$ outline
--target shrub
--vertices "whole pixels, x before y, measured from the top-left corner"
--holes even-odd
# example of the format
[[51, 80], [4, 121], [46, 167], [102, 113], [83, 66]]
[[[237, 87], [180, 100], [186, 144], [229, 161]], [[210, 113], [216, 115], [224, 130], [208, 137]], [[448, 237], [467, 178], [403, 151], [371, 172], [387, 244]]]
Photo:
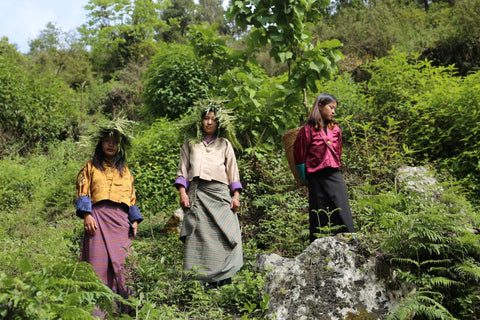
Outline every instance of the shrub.
[[145, 118], [152, 117], [167, 117], [171, 119], [176, 119], [181, 115], [186, 113], [195, 101], [207, 97], [207, 93], [212, 86], [209, 81], [210, 75], [206, 70], [201, 61], [195, 57], [190, 47], [182, 45], [171, 44], [163, 46], [154, 58], [145, 75], [145, 90], [143, 94], [145, 101], [145, 107], [146, 111]]
[[148, 129], [140, 133], [134, 141], [130, 163], [132, 163], [131, 167], [135, 180], [135, 185], [139, 208], [144, 216], [153, 216], [165, 213], [170, 214], [177, 204], [177, 193], [173, 185], [176, 178], [176, 174], [180, 152], [180, 148], [183, 143], [178, 128], [166, 119], [159, 119]]
[[30, 152], [37, 144], [44, 146], [56, 140], [63, 140], [72, 135], [76, 126], [76, 113], [75, 109], [76, 95], [67, 85], [50, 73], [41, 73], [36, 70], [30, 70], [13, 55], [4, 54], [0, 56], [0, 129], [3, 142], [0, 139], [0, 154], [15, 145], [10, 152], [13, 154]]

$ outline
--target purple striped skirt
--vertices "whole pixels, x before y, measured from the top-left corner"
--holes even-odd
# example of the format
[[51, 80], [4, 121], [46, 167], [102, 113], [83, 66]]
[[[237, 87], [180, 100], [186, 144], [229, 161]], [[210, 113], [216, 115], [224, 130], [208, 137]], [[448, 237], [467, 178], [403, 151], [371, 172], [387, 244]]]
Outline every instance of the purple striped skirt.
[[126, 298], [130, 295], [130, 290], [126, 287], [127, 271], [125, 267], [126, 258], [131, 252], [131, 241], [129, 237], [129, 227], [128, 214], [123, 205], [107, 201], [102, 201], [93, 205], [92, 210], [92, 216], [96, 221], [98, 226], [94, 235], [84, 234], [81, 250], [80, 260], [90, 263], [97, 274], [108, 287], [114, 292]]

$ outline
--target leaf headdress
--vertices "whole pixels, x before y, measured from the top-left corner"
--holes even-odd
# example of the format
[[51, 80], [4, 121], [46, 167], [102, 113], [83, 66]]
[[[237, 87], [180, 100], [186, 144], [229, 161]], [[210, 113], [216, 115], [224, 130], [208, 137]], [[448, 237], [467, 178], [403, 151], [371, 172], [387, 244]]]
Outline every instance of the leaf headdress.
[[195, 144], [201, 141], [203, 137], [202, 122], [202, 115], [211, 111], [215, 112], [216, 119], [218, 126], [216, 134], [219, 137], [223, 137], [230, 141], [233, 147], [237, 149], [241, 149], [241, 146], [236, 137], [234, 122], [236, 118], [233, 111], [223, 106], [224, 100], [206, 99], [196, 103], [189, 114], [180, 120], [179, 124], [181, 127], [181, 131], [185, 139], [190, 141], [191, 144]]
[[133, 139], [133, 128], [136, 122], [123, 118], [117, 118], [113, 120], [102, 120], [96, 125], [96, 129], [90, 130], [89, 133], [81, 138], [81, 144], [87, 146], [95, 148], [102, 139], [107, 136], [118, 136], [119, 142], [118, 152], [125, 156], [127, 151], [130, 147]]

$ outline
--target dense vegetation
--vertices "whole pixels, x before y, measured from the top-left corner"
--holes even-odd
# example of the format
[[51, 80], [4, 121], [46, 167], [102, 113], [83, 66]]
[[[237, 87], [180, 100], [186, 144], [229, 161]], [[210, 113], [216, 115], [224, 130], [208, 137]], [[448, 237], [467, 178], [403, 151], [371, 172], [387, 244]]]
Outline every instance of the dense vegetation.
[[[260, 293], [265, 278], [252, 267], [259, 252], [276, 252], [285, 256], [296, 256], [309, 244], [306, 188], [296, 186], [282, 149], [281, 136], [289, 129], [300, 126], [317, 93], [330, 92], [341, 100], [336, 117], [344, 133], [343, 172], [348, 186], [361, 253], [385, 256], [414, 289], [391, 314], [390, 319], [480, 319], [480, 246], [479, 242], [480, 150], [480, 38], [480, 0], [417, 2], [387, 0], [371, 1], [235, 1], [224, 13], [218, 0], [160, 2], [152, 0], [89, 0], [87, 22], [72, 36], [49, 23], [31, 43], [29, 53], [21, 53], [4, 37], [0, 42], [0, 210], [3, 219], [0, 228], [0, 317], [7, 319], [88, 319], [96, 303], [108, 311], [117, 297], [104, 287], [87, 264], [77, 263], [83, 224], [74, 214], [75, 181], [78, 170], [93, 152], [80, 142], [80, 137], [100, 119], [125, 116], [137, 122], [135, 142], [127, 160], [135, 177], [140, 209], [146, 218], [134, 243], [136, 270], [134, 286], [136, 294], [129, 302], [136, 311], [134, 319], [264, 319], [269, 297]], [[182, 140], [177, 124], [195, 102], [208, 98], [218, 98], [235, 111], [237, 136], [242, 146], [237, 152], [244, 189], [240, 213], [245, 253], [245, 267], [233, 278], [233, 284], [205, 293], [197, 282], [181, 281], [182, 245], [175, 233], [164, 232], [164, 225], [179, 204], [173, 185]], [[401, 165], [427, 165], [434, 173], [443, 192], [427, 199], [397, 183], [394, 174]]]

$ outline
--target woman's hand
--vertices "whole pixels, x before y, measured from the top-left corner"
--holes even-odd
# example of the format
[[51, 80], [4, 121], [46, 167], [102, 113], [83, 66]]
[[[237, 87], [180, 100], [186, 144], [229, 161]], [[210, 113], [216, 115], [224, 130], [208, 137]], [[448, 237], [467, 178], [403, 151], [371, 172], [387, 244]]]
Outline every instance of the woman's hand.
[[234, 195], [233, 195], [231, 203], [231, 207], [232, 211], [236, 212], [240, 207], [239, 192], [237, 191], [235, 191]]
[[86, 233], [92, 235], [94, 235], [96, 231], [97, 227], [97, 223], [96, 221], [90, 213], [85, 213], [84, 216], [84, 228]]
[[186, 192], [185, 188], [181, 187], [179, 189], [180, 201], [180, 205], [183, 209], [187, 209], [190, 208], [189, 198]]
[[133, 237], [136, 237], [137, 233], [138, 223], [138, 221], [134, 221], [133, 223], [132, 221], [133, 232], [134, 230]]

